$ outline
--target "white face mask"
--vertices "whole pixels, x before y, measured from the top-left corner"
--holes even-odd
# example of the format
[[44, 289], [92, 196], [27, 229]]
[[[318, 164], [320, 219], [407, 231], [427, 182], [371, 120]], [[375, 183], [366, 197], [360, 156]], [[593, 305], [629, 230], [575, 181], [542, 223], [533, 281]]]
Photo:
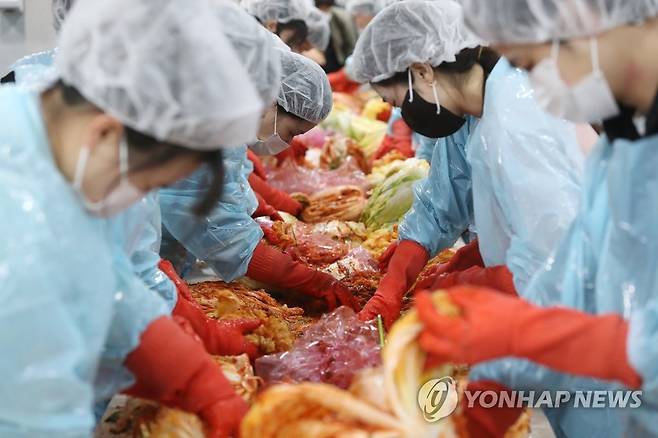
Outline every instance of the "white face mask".
[[88, 199], [82, 189], [82, 183], [90, 152], [89, 147], [83, 147], [80, 152], [76, 166], [73, 184], [73, 188], [78, 192], [87, 211], [95, 216], [106, 217], [112, 216], [124, 210], [143, 197], [146, 194], [133, 185], [130, 181], [128, 175], [129, 168], [128, 159], [128, 146], [124, 136], [122, 138], [119, 147], [120, 182], [105, 198], [97, 202], [93, 202]]
[[278, 109], [276, 109], [274, 117], [274, 131], [273, 135], [264, 140], [259, 139], [253, 144], [248, 147], [258, 155], [264, 156], [271, 155], [275, 155], [285, 150], [290, 147], [277, 133], [277, 119]]
[[540, 62], [530, 73], [530, 80], [534, 90], [534, 96], [539, 105], [547, 111], [557, 117], [581, 123], [595, 123], [603, 121], [618, 115], [620, 111], [613, 94], [604, 75], [600, 69], [599, 62], [597, 40], [593, 37], [590, 41], [591, 51], [592, 72], [577, 84], [571, 87], [564, 83], [560, 74], [558, 64], [559, 44], [556, 40], [552, 45], [551, 57]]

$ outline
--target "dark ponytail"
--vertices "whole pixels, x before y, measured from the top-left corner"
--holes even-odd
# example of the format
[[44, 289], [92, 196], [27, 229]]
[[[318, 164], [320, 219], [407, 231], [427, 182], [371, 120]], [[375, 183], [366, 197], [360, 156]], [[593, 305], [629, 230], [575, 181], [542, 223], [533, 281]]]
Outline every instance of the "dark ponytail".
[[443, 72], [461, 74], [468, 72], [476, 64], [480, 64], [487, 74], [494, 68], [499, 59], [499, 55], [487, 47], [481, 46], [477, 46], [479, 47], [463, 49], [459, 54], [457, 54], [454, 62], [440, 64], [436, 69]]

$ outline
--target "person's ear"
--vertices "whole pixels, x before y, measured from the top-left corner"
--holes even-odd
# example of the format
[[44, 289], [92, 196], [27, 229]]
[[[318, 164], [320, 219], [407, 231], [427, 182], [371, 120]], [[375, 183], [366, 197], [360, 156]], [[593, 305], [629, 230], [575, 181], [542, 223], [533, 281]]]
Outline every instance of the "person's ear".
[[413, 63], [410, 67], [415, 80], [421, 80], [429, 84], [433, 83], [435, 80], [434, 70], [433, 70], [432, 66], [426, 63]]
[[113, 117], [103, 113], [93, 116], [93, 118], [88, 125], [83, 140], [83, 144], [93, 150], [96, 147], [100, 144], [114, 144], [118, 145], [124, 133], [124, 128], [123, 124]]
[[274, 20], [268, 20], [264, 22], [264, 25], [270, 32], [275, 33], [276, 33], [277, 29], [277, 22]]

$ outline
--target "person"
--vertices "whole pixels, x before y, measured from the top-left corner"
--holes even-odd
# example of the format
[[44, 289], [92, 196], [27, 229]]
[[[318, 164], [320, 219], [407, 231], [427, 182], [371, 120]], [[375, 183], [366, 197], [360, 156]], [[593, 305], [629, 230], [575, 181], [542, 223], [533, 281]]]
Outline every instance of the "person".
[[[180, 282], [174, 267], [165, 262], [161, 263], [160, 254], [162, 240], [161, 217], [158, 192], [154, 190], [125, 212], [111, 220], [117, 239], [124, 242], [125, 253], [131, 260], [134, 271], [151, 290], [159, 294], [165, 301], [169, 310], [174, 316], [184, 318], [203, 342], [209, 353], [216, 355], [236, 355], [245, 353], [254, 358], [258, 350], [243, 336], [260, 325], [258, 320], [238, 320], [228, 323], [209, 319], [194, 302], [184, 284]], [[281, 53], [277, 48], [287, 48], [282, 42], [237, 5], [230, 2], [214, 1], [215, 13], [229, 42], [243, 65], [249, 73], [249, 78], [255, 86], [261, 100], [269, 105], [275, 100], [281, 85]], [[224, 151], [222, 163], [223, 181], [231, 181], [223, 186], [223, 197], [227, 197], [227, 193], [247, 210], [257, 202], [253, 192], [249, 189], [246, 177], [252, 169], [246, 156], [246, 147], [234, 147]], [[176, 249], [169, 239], [165, 239], [165, 252], [180, 268], [180, 263], [171, 253]], [[230, 211], [222, 210], [215, 212], [226, 220], [231, 217]], [[191, 221], [196, 216], [190, 210]], [[211, 171], [198, 171], [210, 175]], [[201, 185], [198, 191], [202, 194]]]
[[315, 6], [324, 14], [329, 18], [330, 28], [330, 41], [324, 52], [326, 60], [323, 66], [324, 70], [328, 73], [332, 73], [341, 70], [345, 65], [346, 60], [353, 52], [357, 37], [356, 27], [349, 14], [341, 8], [335, 7], [335, 0], [315, 0]]
[[[54, 76], [54, 59], [56, 52], [56, 48], [44, 51], [35, 53], [26, 56], [18, 60], [10, 67], [10, 71], [0, 79], [0, 84], [17, 83], [26, 87], [37, 87]], [[68, 12], [74, 4], [74, 0], [52, 0], [52, 4], [53, 26], [58, 34]]]
[[[377, 13], [381, 11], [386, 5], [386, 0], [349, 0], [346, 5], [346, 10], [351, 17], [358, 36]], [[352, 93], [359, 89], [360, 84], [352, 79], [349, 73], [349, 66], [351, 62], [351, 56], [345, 58], [343, 67], [328, 74], [333, 91], [337, 92]], [[354, 50], [354, 44], [350, 51]]]
[[492, 53], [460, 25], [462, 10], [456, 2], [405, 1], [391, 5], [378, 14], [362, 33], [355, 50], [353, 68], [360, 82], [368, 82], [385, 101], [401, 108], [403, 118], [413, 130], [427, 137], [444, 139], [443, 144], [436, 144], [428, 178], [416, 186], [413, 206], [399, 226], [400, 241], [387, 251], [388, 269], [377, 291], [359, 315], [364, 321], [381, 314], [388, 326], [398, 317], [403, 294], [410, 288], [430, 257], [451, 246], [466, 231], [476, 228], [479, 238], [479, 248], [484, 264], [436, 278], [437, 282], [471, 283], [493, 285], [510, 293], [525, 293], [528, 278], [550, 254], [558, 238], [564, 233], [576, 211], [580, 185], [582, 157], [573, 125], [545, 114], [532, 98], [526, 75]]
[[321, 51], [325, 49], [329, 41], [329, 23], [325, 16], [318, 11], [309, 0], [242, 0], [241, 5], [249, 14], [257, 18], [259, 22], [269, 30], [277, 35], [294, 53], [303, 53], [316, 49]]
[[[128, 387], [130, 393], [199, 414], [214, 436], [233, 434], [247, 407], [201, 345], [168, 316], [161, 298], [148, 290], [134, 274], [109, 230], [105, 218], [116, 214], [153, 188], [174, 182], [206, 162], [220, 170], [221, 153], [217, 143], [236, 144], [254, 135], [263, 106], [206, 2], [127, 0], [86, 0], [73, 6], [60, 35], [56, 67], [59, 80], [41, 93], [10, 85], [0, 88], [2, 162], [0, 166], [0, 202], [6, 235], [0, 248], [3, 284], [3, 309], [0, 313], [1, 344], [0, 435], [13, 437], [54, 436], [91, 436], [94, 426], [93, 401]], [[199, 214], [216, 198], [217, 191], [212, 185], [199, 207]]]
[[[251, 278], [282, 290], [290, 290], [322, 300], [330, 310], [341, 304], [356, 307], [354, 299], [348, 289], [328, 274], [313, 270], [304, 264], [293, 260], [290, 256], [262, 242], [263, 232], [258, 224], [251, 217], [256, 207], [256, 203], [244, 178], [245, 167], [235, 167], [235, 177], [229, 172], [224, 182], [224, 195], [209, 218], [202, 221], [193, 220], [188, 212], [190, 203], [194, 202], [205, 178], [201, 171], [167, 188], [160, 190], [160, 203], [164, 228], [196, 258], [206, 262], [223, 281], [229, 282], [246, 275]], [[309, 130], [328, 116], [332, 105], [332, 94], [325, 74], [315, 62], [292, 52], [282, 52], [283, 79], [276, 103], [269, 108], [262, 119], [256, 145], [260, 152], [274, 153], [294, 137]]]
[[[479, 376], [494, 379], [516, 389], [581, 391], [589, 389], [616, 390], [622, 387], [642, 390], [641, 406], [636, 409], [576, 409], [573, 405], [546, 411], [557, 436], [658, 436], [658, 406], [655, 338], [658, 331], [658, 307], [656, 278], [651, 267], [656, 261], [656, 172], [658, 135], [657, 104], [658, 76], [654, 54], [658, 48], [658, 3], [649, 0], [597, 2], [590, 0], [577, 0], [567, 3], [551, 1], [532, 6], [520, 1], [466, 2], [465, 17], [470, 26], [515, 63], [529, 70], [539, 104], [549, 111], [577, 121], [602, 122], [605, 134], [589, 157], [579, 213], [553, 255], [529, 283], [533, 293], [532, 304], [517, 300], [507, 300], [483, 290], [455, 291], [450, 294], [468, 316], [448, 324], [422, 299], [417, 306], [426, 326], [420, 341], [436, 359], [473, 363], [511, 356], [518, 357], [473, 368]], [[476, 355], [468, 359], [456, 350], [465, 351], [466, 347]], [[440, 329], [441, 343], [431, 339]], [[645, 123], [636, 123], [638, 115]], [[495, 328], [486, 325], [495, 321]]]

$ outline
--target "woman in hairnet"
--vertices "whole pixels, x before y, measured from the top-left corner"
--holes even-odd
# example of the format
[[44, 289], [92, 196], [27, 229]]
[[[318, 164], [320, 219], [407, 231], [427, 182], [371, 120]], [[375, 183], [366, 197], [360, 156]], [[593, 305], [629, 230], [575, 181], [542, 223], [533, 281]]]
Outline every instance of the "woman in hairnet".
[[[246, 275], [255, 280], [283, 290], [290, 290], [322, 300], [332, 309], [341, 304], [356, 307], [355, 301], [348, 289], [328, 274], [313, 270], [306, 265], [295, 261], [288, 255], [262, 242], [263, 233], [259, 225], [251, 218], [257, 204], [244, 177], [244, 171], [236, 168], [236, 177], [224, 181], [224, 194], [210, 216], [202, 221], [191, 220], [189, 209], [204, 186], [205, 176], [199, 172], [159, 192], [163, 224], [166, 230], [199, 260], [205, 261], [222, 280], [229, 282]], [[257, 152], [271, 154], [279, 152], [295, 136], [308, 131], [328, 115], [332, 104], [331, 91], [325, 74], [316, 63], [300, 55], [288, 51], [282, 53], [282, 83], [275, 103], [267, 109], [261, 123], [257, 141], [250, 146]], [[246, 152], [242, 152], [242, 164], [246, 164]]]
[[353, 69], [359, 82], [368, 82], [388, 102], [401, 108], [403, 118], [413, 130], [427, 137], [443, 139], [435, 146], [429, 178], [416, 185], [413, 207], [400, 224], [400, 239], [388, 264], [388, 270], [377, 291], [360, 314], [365, 321], [381, 314], [388, 326], [398, 317], [403, 297], [429, 259], [445, 248], [451, 247], [460, 236], [474, 226], [477, 231], [483, 265], [436, 278], [440, 286], [465, 282], [495, 286], [504, 291], [525, 293], [528, 279], [547, 258], [575, 214], [579, 192], [582, 155], [577, 144], [574, 126], [544, 113], [533, 99], [526, 75], [485, 48], [461, 25], [461, 7], [455, 2], [447, 0], [439, 2], [405, 1], [390, 6], [378, 14], [361, 35], [354, 54]]
[[[160, 256], [162, 236], [161, 223], [162, 214], [160, 210], [158, 191], [153, 191], [125, 212], [111, 220], [119, 240], [123, 241], [125, 253], [131, 260], [135, 272], [150, 289], [158, 293], [166, 302], [173, 315], [186, 318], [203, 342], [209, 353], [217, 355], [234, 355], [246, 353], [253, 357], [257, 352], [255, 347], [245, 339], [244, 334], [261, 324], [256, 320], [242, 320], [229, 323], [209, 319], [191, 300], [179, 298], [176, 285], [169, 277], [177, 278], [173, 267], [167, 262], [160, 263]], [[260, 99], [267, 104], [273, 103], [281, 86], [281, 52], [277, 48], [288, 49], [282, 42], [237, 5], [230, 2], [213, 0], [216, 16], [221, 23], [223, 32], [248, 73], [252, 83], [256, 86]], [[247, 213], [256, 209], [257, 202], [247, 180], [253, 169], [247, 157], [247, 147], [232, 147], [223, 151], [222, 162], [222, 199], [229, 199], [233, 208], [213, 208], [212, 217], [219, 221], [236, 221], [236, 208], [243, 209], [238, 220], [251, 222]], [[189, 179], [195, 181], [194, 190], [187, 183], [190, 211], [179, 211], [174, 213], [187, 216], [190, 223], [199, 223], [191, 208], [202, 196], [213, 173], [212, 169], [200, 169]], [[173, 252], [179, 249], [179, 245], [170, 237], [164, 240], [163, 254], [180, 266]], [[189, 297], [189, 293], [183, 293], [182, 297]]]
[[[553, 307], [539, 308], [519, 300], [507, 300], [485, 291], [454, 292], [453, 299], [462, 306], [467, 317], [455, 324], [437, 316], [426, 299], [418, 305], [427, 327], [423, 345], [440, 360], [474, 363], [511, 355], [531, 361], [510, 360], [480, 368], [479, 375], [498, 380], [514, 388], [573, 391], [628, 388], [643, 390], [642, 405], [635, 409], [575, 409], [571, 403], [559, 410], [546, 410], [557, 436], [658, 436], [658, 349], [658, 280], [654, 268], [658, 255], [656, 228], [658, 181], [658, 122], [658, 70], [655, 54], [658, 49], [658, 4], [655, 0], [615, 1], [574, 0], [569, 2], [548, 1], [534, 7], [521, 1], [468, 2], [465, 17], [472, 27], [515, 63], [529, 70], [537, 101], [550, 112], [576, 121], [601, 122], [606, 133], [588, 159], [585, 184], [578, 214], [554, 255], [527, 286], [539, 300], [534, 304], [566, 306], [575, 310]], [[442, 334], [438, 342], [431, 331]], [[458, 352], [471, 351], [470, 358]], [[601, 380], [578, 378], [574, 376], [587, 376]], [[556, 373], [542, 366], [565, 373]]]
[[[61, 33], [57, 60], [58, 81], [40, 94], [8, 85], [0, 90], [2, 160], [0, 164], [0, 202], [5, 235], [0, 251], [3, 304], [0, 314], [0, 374], [0, 435], [16, 437], [53, 436], [90, 436], [94, 426], [92, 403], [131, 385], [130, 393], [196, 413], [206, 421], [214, 437], [233, 433], [247, 408], [201, 345], [169, 318], [164, 301], [145, 287], [120, 252], [105, 219], [125, 209], [148, 191], [173, 182], [207, 162], [218, 170], [221, 157], [217, 143], [238, 144], [255, 135], [262, 104], [206, 2], [127, 0], [84, 0], [73, 8]], [[215, 202], [212, 191], [201, 207]]]
[[241, 5], [248, 13], [257, 18], [262, 25], [275, 34], [295, 53], [300, 53], [308, 51], [314, 48], [323, 51], [329, 43], [330, 36], [329, 21], [313, 4], [311, 0], [241, 0]]
[[[10, 68], [10, 72], [0, 79], [0, 84], [11, 83], [18, 83], [19, 85], [28, 87], [37, 86], [47, 80], [55, 76], [54, 70], [54, 57], [56, 53], [56, 49], [51, 49], [26, 56], [16, 61]], [[68, 12], [72, 6], [75, 0], [52, 0], [53, 26], [58, 34]]]

